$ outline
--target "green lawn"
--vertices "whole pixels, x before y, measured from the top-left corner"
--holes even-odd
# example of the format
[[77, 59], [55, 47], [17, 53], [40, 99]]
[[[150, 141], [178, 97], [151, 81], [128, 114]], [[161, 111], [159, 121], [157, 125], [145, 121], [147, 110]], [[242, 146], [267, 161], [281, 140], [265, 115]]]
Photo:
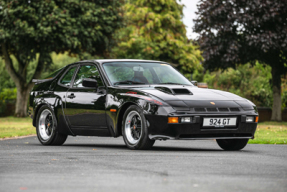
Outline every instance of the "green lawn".
[[36, 134], [36, 130], [34, 126], [33, 128], [32, 121], [32, 119], [28, 117], [24, 118], [6, 117], [1, 117], [0, 120], [0, 138], [5, 138], [12, 137], [23, 136], [27, 135]]
[[[257, 130], [255, 134], [255, 139], [253, 140], [249, 140], [249, 143], [254, 144], [287, 144], [287, 122], [264, 122], [258, 124]], [[29, 117], [25, 118], [5, 117], [4, 118], [0, 118], [0, 138], [6, 138], [10, 137], [23, 136], [27, 135], [36, 134], [36, 130], [35, 129], [32, 125], [32, 121]]]
[[259, 123], [255, 134], [255, 139], [253, 140], [249, 140], [249, 143], [254, 144], [287, 144], [287, 122], [262, 122], [264, 123]]

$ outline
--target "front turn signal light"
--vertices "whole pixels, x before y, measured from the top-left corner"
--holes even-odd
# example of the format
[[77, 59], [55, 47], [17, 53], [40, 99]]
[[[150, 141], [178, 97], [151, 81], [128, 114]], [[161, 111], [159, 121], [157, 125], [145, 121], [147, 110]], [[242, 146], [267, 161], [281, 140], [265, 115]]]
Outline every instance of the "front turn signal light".
[[178, 123], [179, 122], [179, 118], [177, 117], [168, 117], [168, 123]]
[[255, 120], [256, 124], [257, 122], [258, 124], [259, 116], [256, 116]]

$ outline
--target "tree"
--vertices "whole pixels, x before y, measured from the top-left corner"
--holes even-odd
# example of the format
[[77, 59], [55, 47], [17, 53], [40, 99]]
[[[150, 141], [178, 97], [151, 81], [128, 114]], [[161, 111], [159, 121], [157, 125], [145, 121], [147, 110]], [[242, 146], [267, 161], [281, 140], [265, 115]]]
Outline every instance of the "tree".
[[[114, 31], [121, 26], [121, 18], [118, 13], [119, 1], [107, 0], [100, 0], [96, 1], [90, 0], [83, 1], [79, 0], [53, 0], [31, 1], [4, 0], [0, 2], [0, 39], [1, 49], [0, 54], [4, 60], [7, 71], [17, 87], [17, 98], [15, 115], [19, 117], [26, 117], [26, 110], [30, 90], [33, 88], [32, 79], [39, 78], [43, 69], [52, 63], [50, 55], [53, 52], [60, 53], [69, 52], [69, 54], [80, 54], [86, 52], [95, 55], [104, 55], [111, 43], [110, 39]], [[30, 63], [35, 60], [38, 60], [31, 80], [27, 78], [27, 69]], [[13, 62], [11, 56], [15, 57], [17, 62]]]
[[191, 71], [192, 69], [201, 68], [200, 60], [202, 60], [201, 53], [196, 45], [194, 45], [187, 39], [185, 26], [181, 20], [182, 18], [182, 10], [183, 6], [178, 4], [175, 0], [131, 0], [124, 5], [123, 9], [125, 13], [124, 17], [126, 25], [127, 26], [119, 30], [117, 34], [118, 46], [113, 49], [114, 57], [120, 58], [149, 59], [166, 61], [176, 65], [180, 69], [184, 71]]
[[195, 21], [194, 31], [200, 34], [199, 40], [201, 49], [203, 50], [204, 66], [211, 70], [219, 68], [225, 69], [229, 67], [235, 68], [236, 64], [243, 64], [249, 62], [255, 63], [257, 61], [272, 66], [273, 107], [271, 120], [281, 121], [281, 76], [286, 73], [287, 69], [286, 61], [287, 51], [287, 0], [276, 0], [278, 1], [265, 0], [201, 0], [198, 5], [197, 19]]

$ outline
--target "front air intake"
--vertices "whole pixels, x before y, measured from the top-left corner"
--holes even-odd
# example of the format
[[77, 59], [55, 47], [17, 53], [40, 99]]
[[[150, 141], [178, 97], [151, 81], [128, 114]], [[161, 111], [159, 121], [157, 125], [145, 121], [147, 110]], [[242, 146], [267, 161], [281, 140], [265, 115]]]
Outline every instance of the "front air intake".
[[197, 112], [206, 112], [205, 108], [195, 108], [193, 109]]
[[221, 112], [229, 112], [229, 109], [227, 108], [219, 108], [217, 109]]
[[218, 111], [217, 108], [207, 108], [205, 109], [209, 112], [217, 112]]

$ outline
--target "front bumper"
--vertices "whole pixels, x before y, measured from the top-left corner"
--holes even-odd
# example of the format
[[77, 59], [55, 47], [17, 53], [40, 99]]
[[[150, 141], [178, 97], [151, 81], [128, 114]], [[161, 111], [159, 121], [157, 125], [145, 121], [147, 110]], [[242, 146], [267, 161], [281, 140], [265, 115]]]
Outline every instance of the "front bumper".
[[[168, 124], [168, 116], [149, 115], [145, 115], [148, 122], [149, 138], [154, 140], [179, 139], [241, 139], [253, 139], [257, 127], [257, 123], [253, 122], [245, 122], [246, 114], [232, 114], [198, 114], [188, 115], [188, 117], [192, 117], [193, 121], [190, 123], [186, 123]], [[203, 125], [203, 117], [237, 117], [236, 127], [222, 127], [204, 128]], [[248, 116], [258, 116], [258, 113], [249, 113]], [[184, 117], [187, 115], [175, 114], [175, 116]]]

